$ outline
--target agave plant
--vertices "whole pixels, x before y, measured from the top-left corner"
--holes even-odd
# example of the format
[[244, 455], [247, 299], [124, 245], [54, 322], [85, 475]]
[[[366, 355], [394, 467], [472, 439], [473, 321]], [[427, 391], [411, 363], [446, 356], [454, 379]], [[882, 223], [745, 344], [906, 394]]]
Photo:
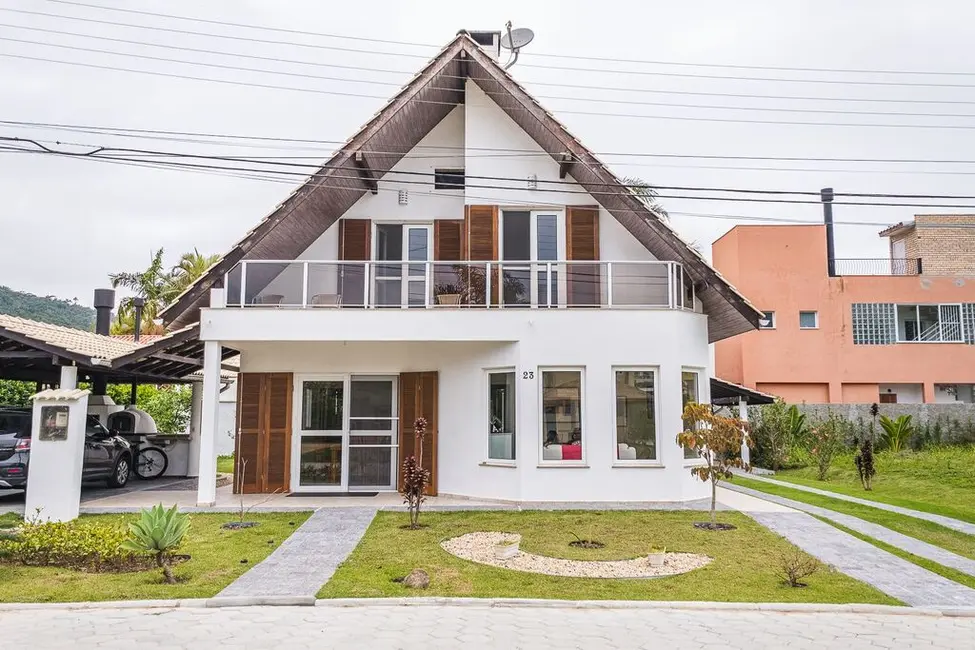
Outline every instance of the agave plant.
[[912, 423], [912, 415], [903, 414], [893, 420], [886, 416], [880, 415], [880, 424], [886, 436], [890, 451], [894, 453], [899, 453], [906, 445], [913, 433], [915, 428]]
[[123, 542], [122, 547], [131, 552], [153, 554], [158, 567], [162, 569], [165, 580], [168, 584], [175, 584], [176, 580], [172, 574], [171, 561], [172, 552], [181, 544], [190, 524], [189, 516], [178, 512], [175, 505], [167, 511], [160, 503], [150, 509], [142, 509], [139, 520], [129, 525], [130, 538]]

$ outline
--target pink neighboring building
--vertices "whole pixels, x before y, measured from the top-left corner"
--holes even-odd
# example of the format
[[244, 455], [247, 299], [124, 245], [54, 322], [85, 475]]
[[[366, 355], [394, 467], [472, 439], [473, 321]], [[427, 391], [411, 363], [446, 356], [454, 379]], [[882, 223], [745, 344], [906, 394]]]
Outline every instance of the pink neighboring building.
[[717, 377], [773, 394], [793, 403], [934, 403], [975, 401], [975, 215], [918, 215], [913, 223], [899, 224], [880, 234], [891, 238], [891, 259], [834, 260], [832, 277], [827, 256], [827, 226], [812, 225], [763, 225], [734, 227], [713, 244], [713, 265], [766, 315], [761, 329], [715, 343], [715, 368]]

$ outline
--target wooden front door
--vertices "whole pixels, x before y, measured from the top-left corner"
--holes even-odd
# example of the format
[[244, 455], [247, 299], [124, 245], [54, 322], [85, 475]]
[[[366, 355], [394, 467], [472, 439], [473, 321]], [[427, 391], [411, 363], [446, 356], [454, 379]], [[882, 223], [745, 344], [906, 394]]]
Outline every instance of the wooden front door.
[[290, 484], [290, 461], [293, 377], [291, 373], [239, 373], [238, 378], [237, 423], [237, 434], [235, 444], [235, 462], [234, 493], [271, 493], [288, 491]]
[[438, 371], [401, 373], [399, 377], [400, 397], [399, 401], [400, 421], [399, 488], [402, 489], [403, 483], [402, 465], [406, 458], [417, 453], [414, 431], [414, 421], [421, 416], [427, 420], [427, 428], [423, 443], [423, 467], [430, 471], [431, 479], [426, 494], [432, 496], [437, 494], [438, 407]]

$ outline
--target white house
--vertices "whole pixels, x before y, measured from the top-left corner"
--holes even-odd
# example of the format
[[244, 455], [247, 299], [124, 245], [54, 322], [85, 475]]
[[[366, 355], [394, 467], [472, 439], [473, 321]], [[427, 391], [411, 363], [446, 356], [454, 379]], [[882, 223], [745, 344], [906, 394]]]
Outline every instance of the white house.
[[706, 496], [705, 486], [691, 476], [684, 451], [676, 444], [683, 402], [709, 400], [710, 343], [757, 327], [758, 312], [497, 64], [497, 33], [460, 33], [336, 154], [244, 238], [163, 314], [177, 328], [200, 320], [199, 338], [206, 343], [199, 502], [212, 503], [221, 347], [240, 351], [236, 452], [245, 492], [336, 492], [396, 490], [401, 462], [415, 451], [414, 419], [428, 419], [423, 461], [433, 474], [432, 493], [520, 501], [681, 501]]

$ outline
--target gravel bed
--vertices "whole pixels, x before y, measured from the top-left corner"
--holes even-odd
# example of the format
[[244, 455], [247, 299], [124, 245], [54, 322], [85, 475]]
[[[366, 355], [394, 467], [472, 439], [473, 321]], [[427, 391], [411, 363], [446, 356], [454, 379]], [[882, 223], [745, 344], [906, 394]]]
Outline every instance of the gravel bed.
[[500, 543], [520, 542], [521, 536], [517, 534], [497, 532], [474, 532], [446, 540], [440, 545], [448, 552], [460, 558], [479, 563], [519, 571], [565, 577], [609, 578], [648, 578], [681, 574], [705, 566], [713, 560], [708, 556], [686, 553], [666, 553], [663, 567], [651, 567], [646, 556], [629, 560], [613, 561], [583, 561], [549, 557], [520, 552], [512, 559], [500, 560], [495, 557], [495, 546]]

